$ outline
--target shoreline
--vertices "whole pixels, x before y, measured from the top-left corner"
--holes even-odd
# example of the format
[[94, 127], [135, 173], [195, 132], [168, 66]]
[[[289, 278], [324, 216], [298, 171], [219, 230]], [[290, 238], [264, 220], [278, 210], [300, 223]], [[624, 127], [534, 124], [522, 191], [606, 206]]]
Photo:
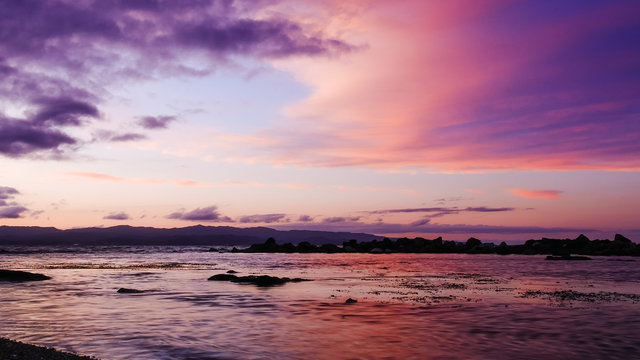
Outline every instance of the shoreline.
[[39, 360], [43, 359], [52, 360], [98, 360], [97, 358], [89, 356], [84, 356], [62, 351], [47, 347], [29, 344], [18, 341], [0, 337], [0, 358], [3, 359], [28, 360]]

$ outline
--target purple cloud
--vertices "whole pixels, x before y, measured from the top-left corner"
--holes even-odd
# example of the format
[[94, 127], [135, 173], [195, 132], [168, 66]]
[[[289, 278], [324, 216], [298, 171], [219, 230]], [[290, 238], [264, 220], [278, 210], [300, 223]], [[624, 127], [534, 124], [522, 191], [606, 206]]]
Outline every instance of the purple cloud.
[[322, 223], [326, 224], [345, 223], [349, 223], [358, 221], [361, 217], [330, 217], [322, 219]]
[[461, 212], [500, 212], [515, 211], [515, 208], [509, 207], [501, 207], [495, 208], [482, 206], [480, 207], [469, 207], [463, 208], [453, 207], [449, 208], [445, 207], [413, 208], [392, 209], [384, 210], [377, 210], [367, 212], [373, 214], [407, 213], [434, 213], [427, 216], [428, 217], [437, 217], [450, 214], [457, 214]]
[[9, 218], [13, 219], [22, 217], [22, 213], [28, 210], [28, 209], [22, 206], [8, 206], [10, 207], [6, 207], [0, 208], [0, 218]]
[[298, 219], [299, 222], [310, 222], [314, 220], [314, 218], [308, 215], [301, 215]]
[[[22, 119], [8, 119], [0, 113], [0, 155], [18, 157], [41, 151], [60, 153], [64, 146], [81, 143], [59, 128], [65, 126], [84, 126], [87, 119], [100, 117], [98, 105], [113, 83], [132, 78], [143, 79], [178, 75], [201, 76], [214, 71], [216, 67], [234, 62], [238, 56], [252, 58], [329, 55], [350, 50], [351, 46], [339, 40], [327, 37], [317, 29], [278, 17], [264, 17], [262, 10], [271, 4], [261, 1], [238, 4], [232, 1], [106, 1], [72, 2], [60, 0], [10, 1], [0, 3], [0, 98], [26, 109]], [[144, 117], [140, 125], [147, 129], [165, 128], [174, 118], [170, 116]], [[107, 141], [128, 141], [141, 139], [142, 135], [122, 134]], [[196, 68], [183, 59], [194, 56], [198, 58]]]
[[135, 141], [145, 139], [146, 137], [145, 135], [136, 133], [126, 133], [124, 134], [116, 135], [110, 138], [110, 141], [115, 142], [120, 142]]
[[130, 218], [130, 216], [124, 212], [119, 212], [117, 213], [112, 213], [103, 217], [103, 219], [114, 220], [129, 220]]
[[74, 145], [77, 141], [61, 131], [45, 126], [38, 125], [28, 121], [4, 118], [0, 113], [0, 154], [12, 157], [19, 157], [36, 151], [45, 150], [51, 150], [55, 152], [59, 152], [63, 146]]
[[0, 186], [0, 200], [4, 200], [13, 198], [15, 195], [19, 194], [19, 191], [14, 188], [10, 187]]
[[168, 215], [167, 218], [171, 219], [175, 219], [191, 221], [200, 221], [223, 222], [233, 222], [233, 220], [226, 216], [221, 216], [217, 210], [217, 206], [209, 206], [211, 207], [198, 208], [188, 212], [182, 211], [178, 211]]
[[81, 124], [81, 117], [84, 116], [96, 118], [100, 116], [98, 110], [94, 105], [86, 102], [64, 97], [62, 98], [45, 98], [36, 100], [35, 103], [41, 107], [36, 115], [33, 117], [32, 122], [36, 124], [44, 124], [64, 126], [77, 126]]
[[241, 223], [272, 223], [281, 222], [287, 216], [284, 214], [263, 214], [261, 215], [252, 215], [240, 217], [238, 221]]
[[148, 129], [163, 129], [167, 128], [169, 123], [177, 119], [173, 116], [156, 116], [158, 117], [150, 116], [145, 116], [140, 119], [139, 123], [143, 128]]

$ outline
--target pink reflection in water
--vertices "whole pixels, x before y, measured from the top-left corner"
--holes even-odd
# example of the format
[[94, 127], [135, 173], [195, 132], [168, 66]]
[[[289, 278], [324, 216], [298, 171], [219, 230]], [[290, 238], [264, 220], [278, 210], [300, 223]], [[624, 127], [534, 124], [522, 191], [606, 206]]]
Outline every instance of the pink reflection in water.
[[[571, 263], [545, 262], [542, 257], [526, 256], [397, 254], [387, 255], [349, 254], [224, 254], [189, 251], [175, 253], [161, 249], [149, 252], [114, 251], [77, 254], [27, 254], [0, 257], [0, 268], [28, 269], [52, 276], [52, 281], [20, 284], [0, 284], [0, 335], [110, 359], [314, 358], [319, 359], [383, 358], [430, 359], [627, 358], [640, 357], [640, 346], [634, 337], [640, 330], [640, 307], [638, 298], [618, 296], [560, 298], [556, 292], [569, 290], [576, 294], [639, 294], [640, 267], [638, 262], [617, 262], [607, 258]], [[205, 281], [210, 276], [230, 269], [249, 274], [310, 278], [314, 281], [267, 288], [224, 282]], [[150, 291], [139, 294], [116, 294], [120, 286]], [[347, 297], [359, 300], [354, 304], [344, 304]]]

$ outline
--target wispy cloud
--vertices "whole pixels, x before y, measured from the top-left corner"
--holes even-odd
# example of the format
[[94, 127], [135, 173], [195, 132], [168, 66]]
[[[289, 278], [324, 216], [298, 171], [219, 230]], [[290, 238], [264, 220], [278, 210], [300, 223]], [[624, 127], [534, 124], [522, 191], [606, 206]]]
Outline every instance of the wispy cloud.
[[226, 216], [222, 216], [218, 211], [216, 206], [208, 206], [210, 207], [199, 208], [189, 211], [180, 210], [167, 215], [167, 219], [174, 219], [190, 221], [222, 222], [234, 222], [233, 219]]
[[314, 218], [308, 215], [300, 215], [298, 219], [296, 220], [299, 222], [311, 222], [315, 219]]
[[578, 169], [639, 170], [640, 166], [640, 133], [635, 119], [638, 107], [637, 92], [638, 75], [636, 63], [624, 59], [636, 59], [640, 45], [628, 32], [637, 30], [638, 7], [631, 3], [591, 2], [589, 6], [567, 5], [561, 9], [537, 2], [521, 2], [504, 7], [504, 1], [476, 2], [460, 7], [456, 2], [410, 1], [401, 7], [385, 2], [368, 3], [355, 22], [350, 16], [330, 19], [342, 24], [368, 45], [366, 51], [350, 54], [348, 62], [321, 61], [317, 59], [277, 62], [280, 69], [291, 71], [314, 91], [307, 98], [287, 108], [285, 114], [289, 120], [260, 133], [276, 141], [255, 151], [272, 162], [332, 167], [365, 166], [379, 168], [421, 167], [441, 171], [476, 172], [517, 169]]
[[390, 209], [382, 210], [378, 210], [368, 211], [369, 213], [374, 214], [406, 213], [446, 213], [473, 212], [501, 212], [514, 211], [516, 208], [508, 207], [488, 207], [483, 206], [479, 207], [468, 207], [464, 208], [452, 207], [435, 207], [413, 208]]
[[251, 215], [243, 216], [238, 219], [238, 222], [243, 223], [270, 223], [287, 222], [286, 214], [260, 214], [258, 215]]
[[516, 196], [527, 198], [534, 198], [552, 200], [556, 200], [560, 197], [563, 192], [558, 190], [528, 190], [524, 189], [515, 188], [507, 190], [512, 194]]
[[176, 116], [145, 116], [140, 119], [139, 125], [146, 129], [166, 129], [169, 123], [176, 120]]
[[127, 213], [123, 212], [114, 212], [116, 213], [111, 213], [103, 217], [103, 219], [114, 220], [129, 220], [131, 219], [129, 215]]

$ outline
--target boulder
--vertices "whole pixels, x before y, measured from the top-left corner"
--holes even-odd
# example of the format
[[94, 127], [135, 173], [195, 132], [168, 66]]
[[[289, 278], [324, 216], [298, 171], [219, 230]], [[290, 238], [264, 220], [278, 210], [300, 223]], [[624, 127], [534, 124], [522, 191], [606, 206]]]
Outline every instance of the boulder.
[[631, 243], [631, 240], [620, 234], [615, 234], [614, 241], [615, 242], [627, 243]]
[[24, 271], [0, 270], [0, 281], [18, 282], [33, 281], [39, 281], [52, 279], [50, 277], [42, 274], [26, 272]]
[[357, 303], [358, 301], [354, 299], [350, 298], [348, 298], [345, 302], [345, 304], [350, 304]]
[[284, 283], [291, 282], [311, 281], [307, 279], [282, 277], [282, 278], [265, 275], [261, 275], [237, 276], [229, 274], [216, 274], [207, 279], [210, 281], [228, 281], [236, 283], [244, 283], [253, 284], [261, 287], [265, 287], [286, 284]]

